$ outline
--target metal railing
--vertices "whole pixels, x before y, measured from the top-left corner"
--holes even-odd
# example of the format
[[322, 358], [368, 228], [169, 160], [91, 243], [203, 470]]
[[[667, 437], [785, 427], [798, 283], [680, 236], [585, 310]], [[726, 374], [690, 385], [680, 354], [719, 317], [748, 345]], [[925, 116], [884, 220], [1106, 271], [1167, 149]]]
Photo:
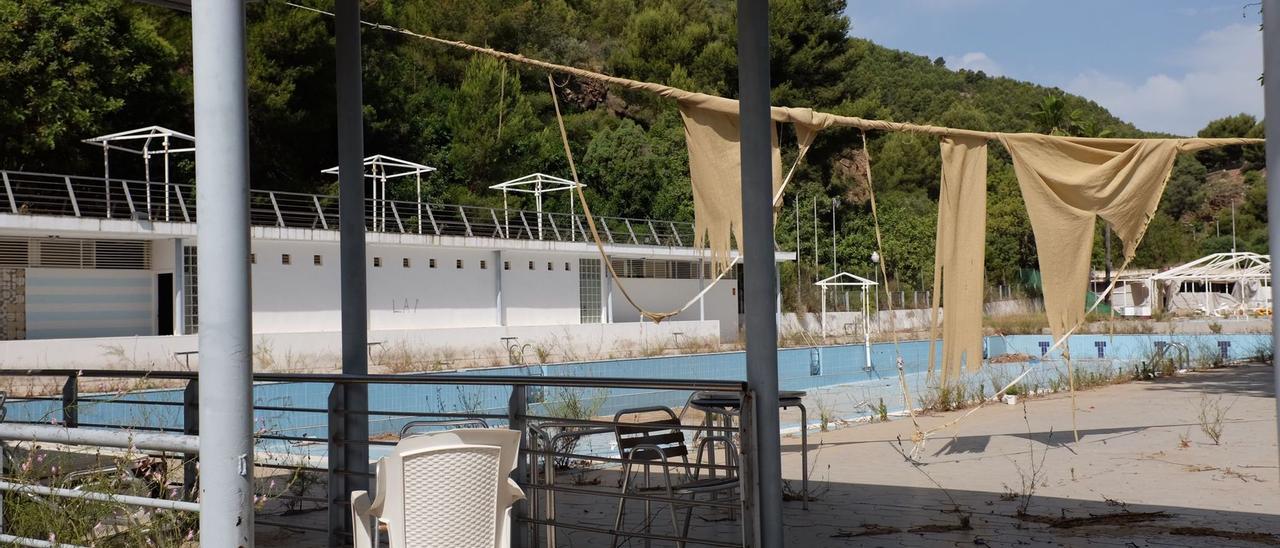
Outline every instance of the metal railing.
[[[327, 465], [314, 467], [308, 459], [292, 462], [262, 459], [255, 467], [326, 476], [329, 495], [256, 493], [261, 496], [328, 505], [328, 518], [325, 528], [258, 518], [257, 523], [327, 534], [331, 545], [351, 545], [348, 478], [373, 478], [367, 462], [346, 463], [345, 448], [352, 446], [391, 446], [397, 443], [389, 434], [400, 432], [401, 424], [424, 419], [479, 420], [525, 432], [515, 477], [529, 497], [514, 508], [513, 546], [544, 546], [555, 540], [557, 531], [712, 546], [745, 546], [751, 536], [752, 482], [741, 480], [735, 497], [707, 500], [675, 499], [665, 493], [621, 492], [607, 481], [583, 486], [556, 482], [556, 462], [590, 463], [592, 471], [608, 474], [627, 461], [615, 451], [579, 451], [557, 442], [571, 436], [610, 435], [617, 423], [597, 418], [614, 411], [598, 407], [594, 417], [551, 416], [554, 397], [546, 388], [583, 393], [590, 391], [615, 407], [635, 407], [635, 401], [670, 400], [673, 408], [697, 391], [736, 393], [744, 403], [739, 424], [727, 430], [737, 438], [737, 458], [730, 464], [691, 462], [689, 469], [750, 479], [754, 464], [750, 410], [753, 400], [743, 381], [559, 377], [466, 374], [363, 375], [258, 373], [254, 375], [258, 455], [271, 454], [283, 445], [321, 450]], [[11, 399], [7, 422], [135, 432], [167, 432], [198, 436], [197, 374], [190, 372], [152, 372], [109, 370], [3, 370], [0, 377], [61, 380], [62, 394]], [[660, 507], [716, 509], [738, 516], [739, 539], [723, 538], [723, 532], [705, 538], [692, 533], [653, 531], [649, 504]], [[579, 516], [577, 512], [556, 514], [556, 495], [612, 506], [622, 499], [643, 501], [646, 511], [639, 531], [634, 525], [620, 529]], [[350, 389], [384, 387], [422, 398], [418, 404], [349, 411], [344, 404]], [[294, 402], [287, 398], [271, 399], [256, 389], [277, 387], [294, 388], [318, 385], [327, 401]], [[89, 406], [138, 406], [146, 420], [84, 420], [100, 414]], [[199, 455], [184, 454], [181, 499], [194, 500]], [[343, 426], [350, 415], [367, 416], [371, 424], [367, 439], [348, 439]], [[726, 426], [677, 425], [689, 437], [726, 433]], [[501, 409], [461, 396], [464, 388], [491, 395], [491, 404], [505, 398]], [[456, 387], [462, 409], [448, 409], [441, 387]], [[15, 413], [24, 401], [44, 405], [40, 414]], [[119, 382], [146, 382], [135, 390], [120, 390]], [[660, 481], [663, 472], [646, 470], [643, 477]], [[290, 415], [278, 428], [269, 426], [270, 419]], [[95, 393], [93, 384], [115, 386], [112, 390]], [[391, 402], [397, 398], [378, 397], [369, 402]]]
[[[50, 215], [102, 219], [129, 219], [159, 222], [196, 222], [196, 191], [193, 185], [1, 170], [4, 198], [0, 205], [0, 214]], [[366, 228], [373, 232], [443, 236], [464, 236], [522, 240], [591, 241], [584, 216], [561, 213], [381, 199], [366, 199]], [[250, 190], [250, 216], [253, 226], [331, 230], [339, 229], [338, 198], [334, 196], [263, 190]], [[679, 247], [692, 247], [694, 238], [693, 224], [673, 221], [597, 216], [601, 238], [609, 244]]]

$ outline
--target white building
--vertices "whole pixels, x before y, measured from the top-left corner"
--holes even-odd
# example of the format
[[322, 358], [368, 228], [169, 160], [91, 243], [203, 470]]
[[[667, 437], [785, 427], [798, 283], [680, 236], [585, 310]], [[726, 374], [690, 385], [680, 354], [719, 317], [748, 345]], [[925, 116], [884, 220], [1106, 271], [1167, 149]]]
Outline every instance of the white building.
[[[572, 334], [583, 326], [620, 324], [609, 337], [622, 340], [647, 328], [736, 339], [740, 326], [737, 277], [731, 274], [707, 291], [701, 301], [659, 327], [644, 325], [612, 281], [580, 215], [393, 201], [370, 200], [369, 210], [382, 213], [367, 233], [368, 316], [371, 333], [420, 332], [446, 342], [470, 328], [486, 328], [484, 338], [497, 340], [493, 328], [539, 327], [539, 332]], [[189, 185], [6, 171], [0, 171], [4, 184], [0, 213], [0, 341], [189, 335], [198, 331], [199, 289], [196, 285], [195, 188]], [[254, 190], [252, 194], [252, 268], [254, 334], [336, 334], [340, 330], [337, 201], [335, 197]], [[667, 221], [597, 217], [606, 251], [629, 293], [648, 310], [663, 311], [679, 307], [714, 280], [692, 246], [692, 225]], [[794, 254], [777, 253], [778, 261], [792, 259]]]

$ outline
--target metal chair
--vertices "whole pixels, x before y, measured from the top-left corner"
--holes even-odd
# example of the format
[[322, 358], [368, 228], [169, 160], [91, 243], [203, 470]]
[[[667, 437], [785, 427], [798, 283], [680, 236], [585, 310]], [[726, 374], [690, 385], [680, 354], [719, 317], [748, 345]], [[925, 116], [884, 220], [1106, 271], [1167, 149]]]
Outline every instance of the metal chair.
[[[615, 436], [623, 464], [623, 480], [613, 532], [612, 546], [616, 548], [620, 537], [634, 536], [622, 532], [626, 504], [629, 498], [641, 498], [647, 494], [664, 494], [670, 513], [674, 531], [682, 539], [687, 539], [696, 498], [700, 494], [713, 494], [739, 489], [739, 479], [733, 471], [724, 477], [699, 478], [700, 467], [690, 465], [689, 452], [679, 418], [669, 407], [658, 406], [620, 410], [614, 415]], [[704, 452], [709, 448], [715, 452], [715, 443], [723, 444], [729, 465], [737, 469], [737, 449], [732, 440], [725, 436], [705, 436], [697, 441], [695, 464], [701, 463]], [[625, 417], [639, 417], [646, 414], [663, 414], [665, 418], [624, 423]], [[644, 485], [637, 487], [631, 477], [636, 465], [643, 467]], [[651, 485], [651, 468], [655, 466], [661, 467], [662, 485]], [[646, 498], [644, 526], [647, 532], [651, 515], [651, 501]], [[681, 525], [676, 506], [686, 506], [684, 519]], [[675, 502], [676, 498], [688, 496], [689, 505]], [[677, 542], [677, 546], [684, 548], [684, 540]]]

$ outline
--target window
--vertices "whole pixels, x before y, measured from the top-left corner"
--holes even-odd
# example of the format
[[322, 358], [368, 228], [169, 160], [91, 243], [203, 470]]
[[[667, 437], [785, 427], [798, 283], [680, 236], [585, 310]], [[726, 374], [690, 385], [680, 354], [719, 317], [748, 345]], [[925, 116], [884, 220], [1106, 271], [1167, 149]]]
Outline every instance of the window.
[[457, 259], [455, 264], [455, 268], [457, 269], [461, 269], [464, 267], [463, 264], [463, 260], [461, 259]]
[[316, 266], [323, 266], [323, 259], [322, 255], [313, 255], [313, 265]]
[[548, 271], [552, 271], [554, 270], [553, 263], [549, 261], [548, 263], [547, 261], [547, 269]]
[[373, 260], [373, 267], [378, 268], [382, 267], [382, 258], [380, 257], [374, 257]]
[[487, 261], [485, 260], [481, 260], [479, 264], [480, 264], [480, 269], [485, 270], [483, 269], [487, 269]]
[[528, 262], [528, 268], [529, 270], [533, 270], [535, 269], [534, 262], [532, 260]]
[[411, 268], [411, 263], [410, 258], [404, 257], [406, 258], [402, 258], [402, 267], [405, 268]]
[[503, 264], [503, 270], [510, 270], [510, 261], [504, 261]]
[[430, 259], [429, 260], [429, 265], [428, 263], [429, 268], [433, 269], [437, 268], [436, 259], [432, 258]]
[[250, 265], [251, 264], [256, 264], [256, 255], [255, 253], [250, 253], [249, 258]]
[[571, 266], [570, 262], [565, 262], [564, 265], [564, 270], [567, 271], [571, 271]]
[[281, 264], [284, 265], [291, 265], [291, 255], [289, 254], [282, 254], [281, 257]]
[[[183, 246], [182, 264], [183, 268], [183, 301], [182, 305], [183, 315], [182, 320], [184, 325], [183, 334], [196, 334], [198, 330], [198, 293], [197, 250], [196, 246]], [[252, 263], [254, 256], [250, 254]]]
[[601, 323], [601, 262], [597, 259], [579, 259], [579, 285], [580, 307], [580, 322], [586, 324]]

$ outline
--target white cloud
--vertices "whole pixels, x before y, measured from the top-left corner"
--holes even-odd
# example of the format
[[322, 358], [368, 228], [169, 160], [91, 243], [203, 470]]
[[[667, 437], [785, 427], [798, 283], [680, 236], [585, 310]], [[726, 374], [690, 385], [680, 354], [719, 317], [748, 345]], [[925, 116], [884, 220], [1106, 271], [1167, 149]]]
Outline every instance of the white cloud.
[[982, 71], [991, 76], [999, 76], [1004, 74], [1003, 68], [984, 52], [970, 52], [959, 56], [948, 56], [944, 57], [948, 67], [954, 70], [965, 69], [975, 71]]
[[1206, 32], [1199, 37], [1195, 43], [1181, 51], [1171, 52], [1185, 71], [1180, 75], [1152, 74], [1137, 83], [1115, 75], [1092, 71], [1081, 73], [1064, 86], [1069, 91], [1094, 100], [1124, 120], [1130, 121], [1142, 129], [1192, 136], [1210, 120], [1242, 112], [1261, 116], [1263, 111], [1263, 91], [1257, 80], [1262, 68], [1261, 34], [1256, 25], [1241, 23]]

